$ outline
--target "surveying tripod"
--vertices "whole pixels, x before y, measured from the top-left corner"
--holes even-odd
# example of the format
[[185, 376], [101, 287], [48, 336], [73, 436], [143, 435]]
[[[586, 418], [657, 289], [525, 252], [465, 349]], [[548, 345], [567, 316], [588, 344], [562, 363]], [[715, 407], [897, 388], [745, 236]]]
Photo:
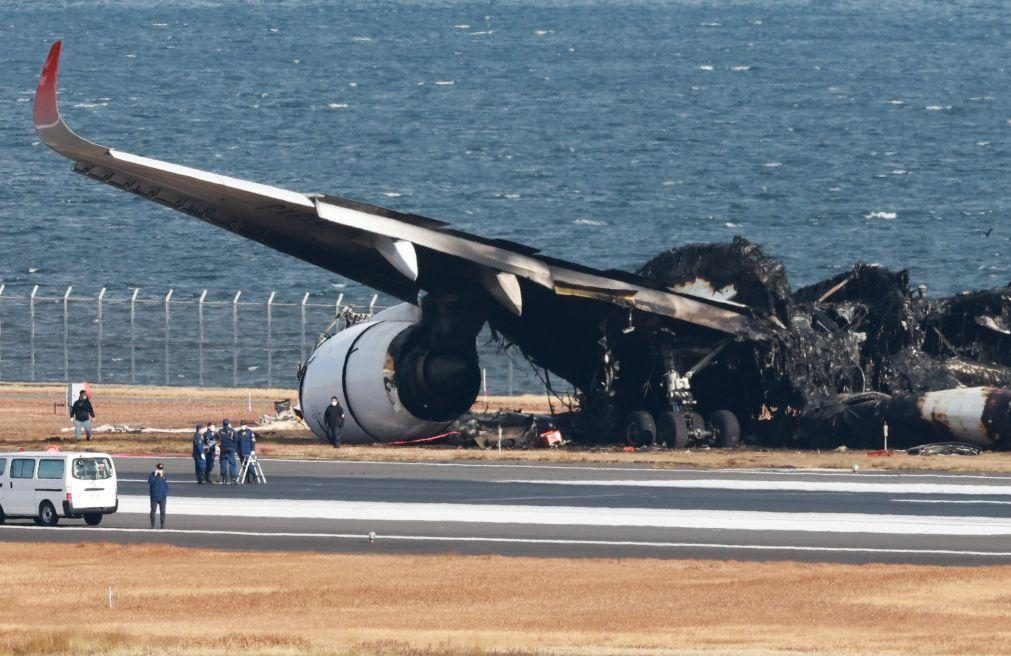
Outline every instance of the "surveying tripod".
[[246, 483], [247, 478], [252, 468], [252, 475], [258, 483], [267, 483], [266, 478], [264, 474], [255, 450], [243, 461], [237, 481], [239, 485]]

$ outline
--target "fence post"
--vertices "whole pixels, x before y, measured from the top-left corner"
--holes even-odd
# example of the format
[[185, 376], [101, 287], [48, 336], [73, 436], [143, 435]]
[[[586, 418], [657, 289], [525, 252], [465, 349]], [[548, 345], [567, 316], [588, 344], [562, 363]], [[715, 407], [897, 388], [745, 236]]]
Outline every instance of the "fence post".
[[374, 307], [377, 301], [378, 295], [374, 294], [370, 302], [369, 307], [368, 313], [370, 317], [374, 314]]
[[170, 288], [164, 300], [164, 364], [165, 384], [169, 386], [170, 378], [170, 336], [171, 332], [170, 327], [170, 302], [174, 290]]
[[301, 304], [301, 352], [300, 350], [301, 357], [300, 359], [304, 361], [306, 357], [306, 305], [309, 298], [309, 294], [308, 292], [304, 294]]
[[[338, 296], [336, 303], [335, 315], [335, 321], [334, 326], [340, 326], [340, 321], [342, 302], [344, 297], [344, 293], [342, 291]], [[339, 332], [340, 328], [337, 328], [336, 332]]]
[[[0, 380], [2, 380], [2, 348], [0, 348]], [[2, 319], [0, 319], [0, 346], [2, 346]], [[5, 289], [5, 284], [0, 284], [0, 295], [1, 297]]]
[[207, 293], [207, 289], [203, 290], [198, 302], [198, 378], [200, 387], [204, 387], [204, 304]]
[[139, 288], [135, 288], [131, 297], [130, 312], [130, 358], [131, 380], [131, 384], [136, 383], [135, 348], [135, 326], [136, 304], [137, 297], [139, 293]]
[[96, 379], [99, 384], [102, 380], [102, 352], [103, 328], [103, 306], [104, 296], [107, 289], [103, 287], [100, 291], [97, 300], [97, 320], [98, 328], [97, 351], [97, 368]]
[[73, 287], [69, 285], [63, 297], [63, 344], [64, 366], [64, 381], [69, 383], [69, 322], [68, 318], [69, 310], [69, 300]]
[[237, 375], [238, 367], [238, 351], [237, 328], [237, 314], [238, 304], [242, 293], [240, 289], [234, 296], [232, 307], [232, 333], [233, 355], [233, 387], [238, 387], [238, 379]]
[[30, 298], [30, 378], [33, 383], [36, 379], [36, 361], [35, 338], [36, 334], [35, 315], [35, 301], [39, 285], [35, 285], [31, 293]]
[[267, 388], [271, 387], [272, 379], [272, 306], [276, 292], [272, 290], [267, 302]]

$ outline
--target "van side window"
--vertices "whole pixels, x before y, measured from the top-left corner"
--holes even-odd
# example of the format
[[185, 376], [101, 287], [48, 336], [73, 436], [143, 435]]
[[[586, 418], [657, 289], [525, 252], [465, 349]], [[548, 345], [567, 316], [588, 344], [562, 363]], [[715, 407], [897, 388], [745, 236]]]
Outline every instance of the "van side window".
[[65, 461], [62, 459], [44, 459], [39, 461], [38, 472], [37, 479], [63, 479], [65, 468]]
[[6, 470], [6, 458], [0, 458], [0, 476], [3, 476]]
[[11, 478], [29, 479], [34, 477], [35, 463], [35, 459], [16, 459], [18, 458], [12, 460], [11, 467]]

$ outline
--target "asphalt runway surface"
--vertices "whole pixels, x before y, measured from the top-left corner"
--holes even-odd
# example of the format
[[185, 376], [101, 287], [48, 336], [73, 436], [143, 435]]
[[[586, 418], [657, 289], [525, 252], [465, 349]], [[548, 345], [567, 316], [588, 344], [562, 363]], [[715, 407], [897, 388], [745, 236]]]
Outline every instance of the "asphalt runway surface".
[[24, 520], [9, 520], [0, 530], [0, 539], [12, 541], [155, 543], [228, 549], [395, 553], [454, 553], [552, 557], [676, 558], [952, 564], [1011, 564], [1011, 476], [925, 473], [861, 473], [797, 470], [666, 470], [632, 466], [467, 462], [423, 463], [263, 460], [267, 485], [196, 485], [191, 458], [164, 458], [171, 486], [166, 529], [149, 530], [146, 476], [158, 458], [115, 457], [119, 478], [120, 512], [106, 517], [100, 527], [86, 527], [82, 520], [62, 519], [58, 527], [42, 528]]

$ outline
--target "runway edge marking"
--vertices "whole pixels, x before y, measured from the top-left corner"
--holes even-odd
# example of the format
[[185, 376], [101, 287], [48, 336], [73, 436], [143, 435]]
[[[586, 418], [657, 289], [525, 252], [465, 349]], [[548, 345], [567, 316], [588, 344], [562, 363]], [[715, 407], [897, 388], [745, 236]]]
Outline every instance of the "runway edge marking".
[[[642, 547], [647, 548], [698, 549], [840, 553], [868, 553], [872, 554], [969, 556], [1011, 558], [1011, 552], [998, 552], [965, 550], [806, 546], [802, 545], [760, 545], [680, 542], [588, 540], [541, 538], [513, 538], [470, 536], [438, 536], [386, 534], [375, 533], [375, 541], [411, 541], [518, 544], [572, 546]], [[333, 539], [367, 541], [369, 534], [339, 533], [316, 533], [229, 531], [194, 529], [153, 529], [73, 526], [53, 527], [2, 525], [0, 530], [47, 531], [65, 532], [72, 531], [119, 533], [138, 533], [155, 537], [165, 534], [252, 537], [316, 539]]]

